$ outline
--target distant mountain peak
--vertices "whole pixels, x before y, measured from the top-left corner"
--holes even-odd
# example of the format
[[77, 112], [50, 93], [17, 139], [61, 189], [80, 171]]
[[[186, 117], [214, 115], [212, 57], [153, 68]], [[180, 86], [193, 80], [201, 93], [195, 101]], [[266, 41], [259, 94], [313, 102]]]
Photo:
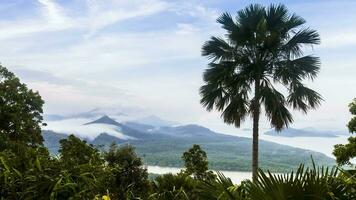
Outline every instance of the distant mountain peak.
[[86, 123], [83, 125], [98, 124], [108, 124], [118, 126], [123, 126], [118, 122], [106, 115], [105, 115], [103, 116], [98, 119], [91, 122]]

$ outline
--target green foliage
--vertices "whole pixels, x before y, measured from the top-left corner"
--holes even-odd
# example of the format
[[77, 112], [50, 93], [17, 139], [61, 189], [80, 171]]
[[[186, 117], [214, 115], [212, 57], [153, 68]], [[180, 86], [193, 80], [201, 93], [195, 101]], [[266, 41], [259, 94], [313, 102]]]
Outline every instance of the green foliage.
[[60, 157], [56, 158], [51, 157], [46, 149], [42, 147], [21, 146], [21, 151], [23, 155], [14, 153], [10, 150], [0, 151], [0, 199], [49, 199], [54, 200], [61, 199], [94, 199], [95, 196], [105, 194], [108, 190], [112, 199], [147, 199], [150, 191], [150, 184], [147, 177], [147, 170], [143, 168], [141, 159], [136, 154], [131, 146], [124, 146], [119, 148], [113, 145], [108, 152], [100, 154], [97, 149], [76, 137], [71, 135], [66, 139], [61, 140]]
[[238, 200], [242, 200], [247, 199], [246, 196], [245, 191], [244, 191], [246, 187], [244, 182], [239, 186], [234, 185], [230, 178], [225, 177], [222, 173], [218, 172], [217, 175], [218, 175], [216, 179], [211, 179], [202, 183], [198, 185], [198, 187], [197, 191], [199, 192], [199, 196], [203, 199], [208, 200], [213, 200], [217, 199], [226, 200], [231, 199]]
[[21, 83], [19, 79], [11, 72], [4, 67], [0, 65], [0, 138], [2, 141], [0, 145], [0, 150], [3, 150], [6, 142], [14, 142], [28, 144], [33, 146], [42, 144], [43, 140], [40, 126], [42, 122], [42, 107], [44, 102], [38, 93], [28, 89], [26, 85]]
[[327, 168], [319, 168], [305, 169], [302, 164], [295, 174], [293, 173], [285, 175], [276, 175], [269, 173], [266, 174], [262, 172], [259, 173], [259, 178], [257, 182], [250, 185], [249, 192], [250, 199], [271, 200], [298, 199], [350, 199], [350, 200], [355, 198], [355, 191], [350, 190], [344, 182], [337, 177], [338, 170], [334, 168], [330, 170]]
[[176, 200], [182, 200], [197, 199], [197, 194], [195, 190], [196, 186], [198, 183], [198, 181], [183, 173], [182, 173], [175, 175], [171, 174], [167, 174], [160, 176], [158, 176], [152, 184], [153, 186], [153, 192], [150, 196], [149, 199], [160, 200], [165, 200], [169, 199]]
[[185, 168], [184, 172], [188, 175], [193, 175], [195, 178], [200, 179], [205, 179], [214, 178], [213, 172], [212, 171], [208, 171], [208, 162], [206, 152], [202, 150], [200, 146], [196, 144], [194, 144], [189, 150], [183, 153], [182, 159], [184, 160], [186, 170]]
[[87, 142], [82, 140], [78, 138], [73, 135], [69, 135], [68, 138], [60, 140], [60, 147], [59, 151], [60, 155], [60, 158], [64, 166], [63, 167], [67, 169], [71, 169], [76, 166], [78, 166], [89, 163], [92, 165], [97, 166], [95, 165], [100, 165], [103, 161], [100, 157], [99, 151], [90, 144], [87, 144]]
[[[337, 163], [340, 165], [351, 164], [350, 161], [352, 158], [356, 157], [356, 137], [349, 137], [348, 139], [348, 143], [344, 145], [342, 144], [338, 144], [334, 146], [334, 149], [333, 154], [336, 158]], [[352, 135], [356, 130], [356, 116], [353, 116], [349, 123], [347, 125], [350, 132]], [[356, 99], [354, 99], [352, 103], [349, 104], [349, 110], [352, 115], [356, 115]]]
[[129, 145], [125, 145], [118, 148], [116, 144], [112, 144], [107, 152], [104, 153], [104, 158], [108, 165], [106, 169], [107, 172], [105, 176], [102, 178], [105, 183], [105, 186], [110, 192], [115, 199], [128, 199], [143, 198], [147, 198], [150, 187], [148, 179], [148, 174], [147, 169], [143, 168], [143, 164], [141, 158], [137, 156], [133, 147]]
[[356, 157], [356, 137], [349, 137], [348, 139], [348, 143], [344, 145], [342, 144], [338, 144], [334, 146], [334, 149], [333, 154], [336, 158], [337, 163], [340, 165], [351, 164], [349, 160], [355, 157]]
[[[20, 157], [10, 150], [0, 151], [0, 199], [36, 199], [43, 200], [48, 199], [52, 200], [75, 199], [92, 199], [96, 196], [101, 196], [109, 192], [111, 199], [149, 199], [156, 200], [175, 199], [180, 200], [184, 199], [203, 200], [215, 199], [226, 200], [249, 200], [320, 199], [335, 199], [350, 200], [356, 198], [356, 173], [334, 169], [320, 168], [306, 168], [302, 165], [295, 173], [283, 175], [277, 175], [260, 171], [258, 179], [255, 183], [248, 181], [243, 182], [239, 185], [235, 185], [230, 179], [218, 172], [215, 178], [205, 179], [194, 178], [183, 172], [176, 175], [170, 174], [158, 176], [151, 184], [147, 179], [147, 171], [143, 168], [141, 159], [137, 156], [132, 147], [127, 145], [120, 147], [114, 145], [106, 152], [98, 157], [106, 162], [96, 162], [92, 160], [97, 158], [97, 150], [74, 136], [66, 140], [61, 151], [67, 155], [54, 158], [49, 155], [45, 148], [26, 146], [21, 147], [24, 154]], [[74, 148], [87, 156], [79, 155], [76, 159], [78, 163], [73, 162], [74, 155], [67, 152], [73, 152]], [[66, 159], [69, 154], [71, 158], [67, 163]], [[75, 164], [71, 168], [68, 163]]]
[[[2, 162], [0, 164], [0, 185], [3, 186], [0, 192], [0, 196], [6, 199], [70, 199], [90, 199], [96, 195], [99, 191], [99, 184], [95, 176], [97, 176], [102, 168], [92, 164], [95, 162], [84, 163], [82, 160], [81, 163], [75, 163], [71, 157], [69, 160], [64, 160], [68, 156], [65, 156], [60, 159], [51, 157], [46, 149], [42, 147], [38, 147], [26, 146], [21, 143], [20, 144], [12, 143], [14, 149], [21, 149], [20, 153], [7, 150], [0, 153], [0, 158]], [[63, 152], [70, 151], [70, 150], [67, 149]], [[71, 166], [68, 164], [70, 163], [74, 164]]]
[[355, 186], [356, 182], [354, 177], [348, 175], [346, 178], [341, 174], [345, 173], [335, 168], [331, 169], [322, 167], [320, 168], [305, 168], [302, 164], [295, 173], [279, 175], [273, 174], [269, 172], [265, 173], [260, 170], [258, 176], [258, 180], [255, 182], [247, 181], [243, 182], [239, 185], [234, 185], [229, 178], [225, 178], [221, 173], [218, 178], [202, 184], [199, 186], [200, 195], [203, 199], [238, 200], [284, 200], [289, 199], [312, 200], [316, 199], [335, 200], [335, 199], [350, 200], [356, 198], [356, 190]]

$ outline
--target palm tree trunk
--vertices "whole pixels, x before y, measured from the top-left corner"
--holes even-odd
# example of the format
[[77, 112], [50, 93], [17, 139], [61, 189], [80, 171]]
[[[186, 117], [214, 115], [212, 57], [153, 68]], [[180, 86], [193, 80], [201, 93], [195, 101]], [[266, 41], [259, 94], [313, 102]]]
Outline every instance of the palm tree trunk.
[[257, 80], [255, 82], [255, 97], [253, 103], [253, 133], [252, 152], [252, 179], [254, 183], [257, 179], [258, 169], [258, 161], [259, 137], [259, 123], [260, 111], [260, 107], [258, 99], [259, 92], [260, 82], [261, 81]]

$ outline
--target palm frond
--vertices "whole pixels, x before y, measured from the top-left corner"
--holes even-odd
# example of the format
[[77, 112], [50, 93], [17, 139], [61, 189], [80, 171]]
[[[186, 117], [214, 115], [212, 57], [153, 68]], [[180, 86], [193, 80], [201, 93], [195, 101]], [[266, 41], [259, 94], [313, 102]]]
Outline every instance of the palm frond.
[[259, 172], [258, 179], [255, 183], [251, 183], [249, 190], [250, 199], [269, 200], [301, 199], [352, 199], [351, 192], [352, 194], [352, 189], [347, 188], [338, 177], [339, 171], [335, 168], [316, 167], [314, 164], [312, 168], [307, 168], [301, 164], [295, 173], [285, 174], [273, 174], [269, 172], [266, 173], [261, 170]]
[[288, 103], [295, 109], [298, 109], [306, 113], [309, 109], [314, 109], [318, 107], [323, 99], [322, 98], [320, 94], [313, 90], [304, 86], [303, 84], [299, 83], [292, 83], [290, 89], [290, 93], [288, 97], [287, 98]]
[[236, 31], [237, 27], [238, 28], [231, 15], [230, 14], [225, 12], [226, 13], [221, 14], [217, 20], [217, 22], [221, 24], [224, 29], [231, 33], [231, 32]]
[[277, 131], [281, 130], [282, 128], [287, 127], [292, 121], [293, 123], [293, 119], [291, 114], [286, 107], [287, 103], [283, 95], [274, 88], [271, 84], [268, 79], [266, 79], [262, 81], [260, 93], [259, 93], [261, 101], [264, 104], [267, 117], [268, 117], [271, 122], [272, 126], [275, 127]]
[[270, 31], [271, 30], [279, 30], [283, 28], [285, 28], [285, 23], [288, 19], [289, 17], [289, 13], [286, 7], [282, 4], [277, 4], [279, 5], [272, 5], [267, 8], [266, 15], [266, 20]]
[[274, 65], [274, 70], [273, 77], [275, 81], [283, 83], [285, 85], [287, 85], [294, 81], [300, 81], [303, 79], [307, 78], [311, 80], [312, 80], [316, 77], [319, 72], [320, 68], [320, 59], [317, 57], [312, 56], [308, 55], [309, 56], [305, 56], [291, 60], [284, 60], [277, 62], [275, 66]]
[[294, 29], [306, 23], [305, 19], [304, 19], [301, 17], [295, 14], [292, 14], [289, 19], [285, 22], [285, 31], [289, 31]]
[[241, 122], [245, 119], [248, 113], [248, 109], [249, 103], [244, 96], [238, 93], [238, 94], [235, 95], [230, 97], [228, 103], [226, 103], [227, 105], [223, 111], [221, 115], [225, 123], [229, 124], [233, 124], [237, 127], [240, 127]]
[[214, 60], [212, 61], [221, 60], [230, 60], [234, 58], [234, 48], [227, 42], [223, 39], [218, 37], [211, 37], [211, 39], [204, 44], [202, 48], [202, 56], [206, 56], [208, 58]]
[[302, 51], [301, 47], [304, 45], [309, 45], [320, 44], [320, 37], [317, 31], [313, 30], [309, 28], [305, 28], [296, 32], [286, 43], [283, 47], [282, 47], [285, 51], [290, 53], [289, 55], [293, 57], [298, 57], [302, 55]]

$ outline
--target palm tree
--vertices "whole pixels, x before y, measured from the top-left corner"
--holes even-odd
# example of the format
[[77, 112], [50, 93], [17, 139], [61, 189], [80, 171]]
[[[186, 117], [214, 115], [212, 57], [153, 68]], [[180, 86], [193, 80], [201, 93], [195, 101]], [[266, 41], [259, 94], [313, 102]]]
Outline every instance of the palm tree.
[[[202, 105], [209, 111], [214, 109], [222, 112], [221, 116], [226, 124], [234, 124], [237, 128], [250, 115], [253, 121], [253, 145], [252, 149], [253, 155], [252, 162], [253, 180], [257, 180], [258, 162], [258, 142], [259, 122], [262, 105], [265, 109], [265, 114], [270, 122], [272, 127], [279, 131], [294, 121], [288, 107], [306, 112], [317, 107], [322, 99], [320, 94], [302, 84], [303, 78], [312, 80], [318, 75], [320, 62], [318, 57], [303, 54], [304, 47], [321, 43], [319, 35], [316, 31], [304, 26], [305, 20], [295, 14], [291, 14], [284, 5], [271, 5], [267, 7], [255, 4], [237, 12], [235, 19], [228, 13], [222, 14], [217, 20], [228, 33], [223, 37], [213, 37], [202, 46], [202, 55], [212, 60], [203, 75], [204, 84], [200, 89]], [[288, 97], [277, 90], [276, 87], [285, 86]]]

